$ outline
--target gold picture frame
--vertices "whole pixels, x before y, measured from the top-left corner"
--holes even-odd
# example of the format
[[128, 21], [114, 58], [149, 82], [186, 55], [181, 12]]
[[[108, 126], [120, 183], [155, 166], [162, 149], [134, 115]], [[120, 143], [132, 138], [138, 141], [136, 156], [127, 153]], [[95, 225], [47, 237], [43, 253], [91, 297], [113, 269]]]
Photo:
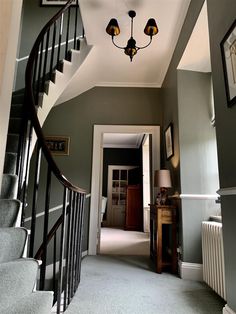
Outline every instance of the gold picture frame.
[[53, 155], [60, 155], [62, 156], [69, 155], [69, 151], [70, 137], [66, 136], [46, 136], [45, 139], [47, 146]]
[[[41, 0], [41, 6], [61, 6], [65, 5], [68, 1], [69, 0]], [[78, 0], [73, 0], [72, 4], [75, 5], [76, 5], [76, 1]]]
[[169, 160], [174, 154], [173, 136], [173, 125], [171, 122], [166, 129], [164, 135], [165, 133], [165, 145], [166, 155], [166, 159]]

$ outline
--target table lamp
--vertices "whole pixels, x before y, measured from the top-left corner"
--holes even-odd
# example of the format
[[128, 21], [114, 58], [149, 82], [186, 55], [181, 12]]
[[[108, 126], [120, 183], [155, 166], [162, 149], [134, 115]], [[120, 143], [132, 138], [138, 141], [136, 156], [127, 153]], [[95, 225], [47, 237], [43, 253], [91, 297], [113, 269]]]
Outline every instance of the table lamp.
[[170, 171], [166, 169], [162, 169], [160, 170], [156, 170], [154, 176], [154, 187], [159, 187], [160, 189], [160, 193], [157, 195], [156, 202], [157, 205], [165, 205], [168, 197], [167, 190], [172, 187], [171, 180]]

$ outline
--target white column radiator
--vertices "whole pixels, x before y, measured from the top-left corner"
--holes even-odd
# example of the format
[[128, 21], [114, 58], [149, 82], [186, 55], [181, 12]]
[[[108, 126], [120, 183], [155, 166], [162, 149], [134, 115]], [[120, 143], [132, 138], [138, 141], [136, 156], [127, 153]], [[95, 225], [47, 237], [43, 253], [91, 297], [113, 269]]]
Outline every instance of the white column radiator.
[[226, 301], [225, 280], [224, 252], [223, 246], [222, 223], [218, 222], [211, 221], [202, 222], [202, 245], [203, 267], [203, 280], [218, 294]]

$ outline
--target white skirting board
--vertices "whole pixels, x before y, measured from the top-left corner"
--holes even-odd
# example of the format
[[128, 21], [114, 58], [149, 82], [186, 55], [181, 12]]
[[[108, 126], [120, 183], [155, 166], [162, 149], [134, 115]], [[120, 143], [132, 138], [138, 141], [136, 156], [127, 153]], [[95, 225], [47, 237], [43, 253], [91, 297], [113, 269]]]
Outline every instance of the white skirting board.
[[180, 276], [182, 279], [198, 281], [203, 281], [203, 269], [202, 264], [192, 263], [190, 263], [179, 261], [179, 265], [178, 263], [179, 268], [179, 272]]
[[223, 314], [236, 314], [231, 308], [230, 310], [230, 307], [226, 304], [224, 308], [223, 309]]

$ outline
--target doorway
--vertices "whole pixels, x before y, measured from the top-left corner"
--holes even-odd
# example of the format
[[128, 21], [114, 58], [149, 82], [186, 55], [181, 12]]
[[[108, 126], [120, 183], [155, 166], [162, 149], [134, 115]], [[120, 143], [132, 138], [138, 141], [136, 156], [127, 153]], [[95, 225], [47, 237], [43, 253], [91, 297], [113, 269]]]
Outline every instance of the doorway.
[[[98, 247], [101, 228], [101, 216], [102, 188], [102, 176], [103, 154], [103, 150], [102, 146], [104, 133], [124, 133], [135, 134], [139, 133], [150, 134], [152, 135], [154, 145], [152, 151], [152, 169], [159, 169], [160, 165], [160, 126], [125, 126], [103, 125], [94, 125], [93, 146], [92, 176], [91, 193], [90, 215], [89, 238], [89, 255], [96, 255]], [[153, 181], [151, 189], [153, 186]]]

